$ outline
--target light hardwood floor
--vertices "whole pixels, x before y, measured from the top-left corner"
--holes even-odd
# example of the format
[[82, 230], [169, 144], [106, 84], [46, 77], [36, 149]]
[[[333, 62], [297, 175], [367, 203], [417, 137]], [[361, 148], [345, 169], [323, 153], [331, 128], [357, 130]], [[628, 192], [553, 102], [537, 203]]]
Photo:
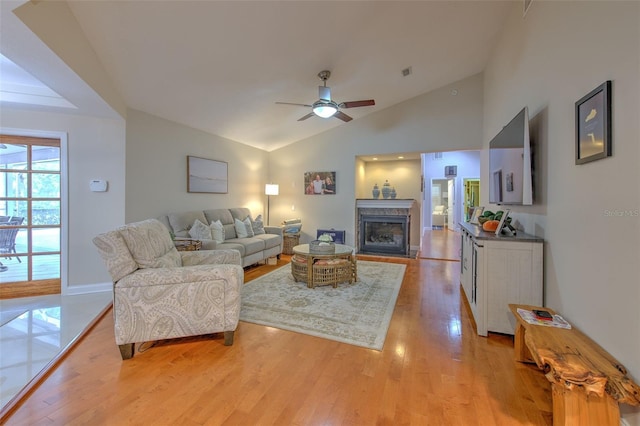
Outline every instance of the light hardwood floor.
[[[239, 324], [233, 346], [225, 348], [221, 334], [161, 343], [123, 363], [114, 341], [112, 316], [109, 312], [12, 415], [6, 425], [63, 424], [119, 425], [125, 424], [188, 425], [410, 425], [548, 425], [552, 424], [550, 385], [536, 366], [514, 363], [513, 337], [492, 334], [487, 338], [477, 336], [460, 292], [459, 279], [459, 262], [445, 260], [377, 258], [366, 256], [367, 260], [404, 263], [408, 265], [384, 347], [380, 352], [314, 337], [243, 322]], [[277, 267], [267, 265], [246, 270], [246, 280], [253, 279]], [[456, 232], [446, 231], [446, 245], [455, 244]], [[443, 258], [434, 242], [428, 257]], [[287, 263], [289, 257], [283, 256], [278, 265]]]

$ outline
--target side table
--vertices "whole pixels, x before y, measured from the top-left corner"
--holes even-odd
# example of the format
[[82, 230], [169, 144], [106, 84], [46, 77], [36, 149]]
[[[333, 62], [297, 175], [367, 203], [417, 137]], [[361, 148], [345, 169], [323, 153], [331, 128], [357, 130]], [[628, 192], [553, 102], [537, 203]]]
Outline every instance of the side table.
[[283, 236], [283, 254], [292, 255], [293, 253], [293, 247], [299, 245], [300, 235], [299, 233], [292, 234], [294, 233], [286, 234], [286, 232]]
[[186, 239], [175, 239], [174, 244], [178, 251], [193, 251], [200, 250], [202, 246], [202, 242], [200, 240]]

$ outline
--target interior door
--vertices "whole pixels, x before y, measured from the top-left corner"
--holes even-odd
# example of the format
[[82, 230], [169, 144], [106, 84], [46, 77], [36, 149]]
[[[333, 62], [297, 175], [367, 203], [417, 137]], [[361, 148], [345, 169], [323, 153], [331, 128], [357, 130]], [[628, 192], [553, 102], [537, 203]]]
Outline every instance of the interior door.
[[456, 225], [456, 208], [455, 210], [456, 203], [455, 182], [455, 178], [450, 178], [452, 179], [448, 179], [448, 204], [447, 227], [450, 229], [455, 229]]

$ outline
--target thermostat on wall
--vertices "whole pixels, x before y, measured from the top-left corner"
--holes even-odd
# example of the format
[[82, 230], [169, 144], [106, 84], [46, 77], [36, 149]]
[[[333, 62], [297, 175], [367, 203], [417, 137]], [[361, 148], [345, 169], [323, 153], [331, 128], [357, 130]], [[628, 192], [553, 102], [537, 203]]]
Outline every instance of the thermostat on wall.
[[108, 183], [106, 180], [91, 180], [90, 183], [90, 190], [93, 192], [103, 192], [107, 191]]

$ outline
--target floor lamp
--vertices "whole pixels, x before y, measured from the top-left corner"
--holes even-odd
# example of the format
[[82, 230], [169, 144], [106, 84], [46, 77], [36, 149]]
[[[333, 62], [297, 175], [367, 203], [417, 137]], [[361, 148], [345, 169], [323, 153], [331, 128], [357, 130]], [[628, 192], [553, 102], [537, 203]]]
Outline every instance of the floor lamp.
[[267, 196], [268, 201], [267, 206], [267, 220], [266, 224], [269, 225], [269, 220], [270, 200], [270, 196], [273, 195], [278, 195], [279, 193], [279, 185], [277, 184], [266, 184], [265, 187], [265, 193]]

